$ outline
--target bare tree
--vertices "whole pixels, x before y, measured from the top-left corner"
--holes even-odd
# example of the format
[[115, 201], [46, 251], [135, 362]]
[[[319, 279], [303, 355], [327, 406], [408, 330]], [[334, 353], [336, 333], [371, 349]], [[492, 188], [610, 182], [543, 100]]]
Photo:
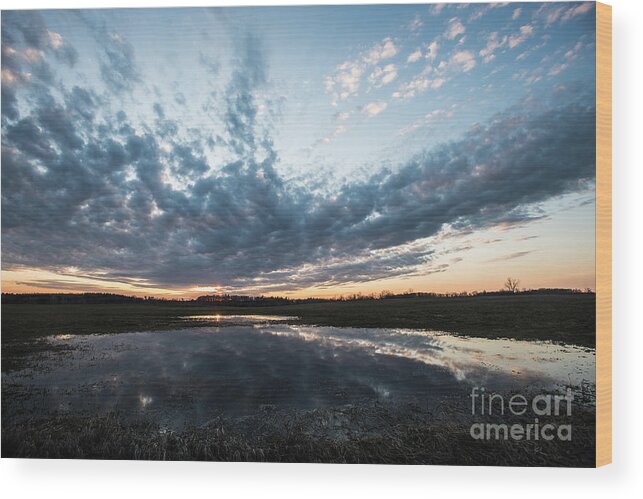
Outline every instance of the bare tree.
[[511, 277], [508, 277], [505, 282], [504, 286], [506, 290], [512, 293], [516, 293], [518, 290], [518, 288], [520, 281]]

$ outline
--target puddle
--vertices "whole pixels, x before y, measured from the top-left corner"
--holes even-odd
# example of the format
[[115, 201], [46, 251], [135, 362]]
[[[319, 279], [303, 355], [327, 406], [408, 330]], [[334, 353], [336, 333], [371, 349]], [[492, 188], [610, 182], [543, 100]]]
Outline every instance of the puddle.
[[[472, 385], [494, 390], [518, 390], [559, 389], [567, 384], [593, 386], [595, 382], [595, 352], [591, 349], [550, 343], [461, 337], [445, 333], [404, 329], [344, 328], [270, 324], [272, 316], [254, 316], [250, 324], [184, 329], [171, 331], [82, 336], [61, 335], [47, 340], [70, 347], [61, 352], [55, 351], [39, 357], [30, 368], [2, 375], [3, 391], [10, 390], [12, 397], [11, 407], [4, 407], [3, 417], [18, 418], [20, 414], [33, 415], [80, 412], [96, 414], [115, 409], [126, 417], [150, 416], [169, 429], [202, 424], [219, 415], [247, 415], [272, 407], [307, 409], [373, 401], [408, 402], [429, 406], [446, 397], [467, 397]], [[233, 316], [232, 322], [249, 316]]]
[[284, 322], [296, 320], [300, 318], [293, 316], [283, 316], [261, 315], [251, 314], [253, 315], [238, 315], [217, 314], [213, 315], [202, 315], [182, 316], [181, 319], [193, 321], [197, 321], [210, 322], [217, 325], [238, 324], [258, 324], [280, 322]]

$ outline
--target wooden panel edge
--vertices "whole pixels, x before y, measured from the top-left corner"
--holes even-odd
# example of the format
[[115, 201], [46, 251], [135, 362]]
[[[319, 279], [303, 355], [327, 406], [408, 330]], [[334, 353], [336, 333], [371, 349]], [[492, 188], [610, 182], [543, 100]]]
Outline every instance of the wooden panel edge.
[[612, 463], [612, 295], [612, 229], [611, 224], [612, 214], [612, 6], [596, 2], [596, 9], [596, 467]]

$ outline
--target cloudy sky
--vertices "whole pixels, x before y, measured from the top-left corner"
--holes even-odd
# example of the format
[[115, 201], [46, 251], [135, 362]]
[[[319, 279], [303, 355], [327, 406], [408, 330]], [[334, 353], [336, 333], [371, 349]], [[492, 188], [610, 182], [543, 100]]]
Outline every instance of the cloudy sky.
[[322, 296], [386, 289], [440, 291], [499, 289], [507, 276], [518, 277], [523, 287], [594, 287], [595, 133], [595, 15], [593, 3], [534, 3], [333, 7], [110, 10], [2, 12], [2, 291], [111, 291], [131, 294], [192, 296], [211, 291]]

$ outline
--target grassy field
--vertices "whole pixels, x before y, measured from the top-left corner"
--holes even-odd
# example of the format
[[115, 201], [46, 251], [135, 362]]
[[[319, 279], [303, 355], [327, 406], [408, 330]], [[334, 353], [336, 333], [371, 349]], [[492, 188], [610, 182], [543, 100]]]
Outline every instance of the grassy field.
[[595, 294], [526, 295], [435, 298], [414, 298], [320, 303], [264, 307], [224, 307], [213, 305], [201, 306], [173, 304], [73, 305], [2, 305], [2, 343], [56, 334], [80, 334], [113, 333], [204, 326], [203, 322], [184, 320], [185, 316], [207, 314], [251, 314], [297, 316], [301, 323], [329, 326], [350, 327], [397, 327], [440, 330], [460, 334], [491, 338], [503, 337], [532, 340], [548, 340], [587, 346], [595, 346]]
[[[154, 421], [131, 422], [114, 415], [58, 415], [14, 424], [2, 417], [2, 457], [81, 458], [248, 461], [287, 461], [291, 462], [449, 464], [536, 466], [593, 466], [594, 412], [582, 410], [574, 419], [574, 440], [572, 446], [562, 442], [478, 442], [469, 437], [466, 422], [451, 414], [441, 416], [424, 411], [392, 409], [376, 405], [366, 407], [332, 408], [309, 411], [271, 411], [235, 421], [222, 419], [200, 427], [174, 432], [161, 431]], [[595, 296], [587, 294], [569, 295], [531, 295], [442, 298], [417, 298], [308, 304], [272, 307], [228, 307], [169, 304], [85, 305], [2, 305], [2, 372], [21, 368], [27, 356], [55, 347], [41, 338], [56, 334], [101, 334], [209, 326], [209, 322], [185, 320], [186, 316], [216, 314], [251, 314], [297, 316], [300, 323], [344, 327], [396, 327], [440, 330], [487, 338], [503, 337], [532, 340], [548, 340], [590, 347], [595, 347]], [[3, 387], [2, 402], [5, 409], [11, 406], [13, 394]]]
[[[216, 418], [206, 425], [177, 432], [160, 430], [159, 425], [151, 421], [126, 422], [113, 413], [102, 416], [62, 416], [37, 420], [2, 430], [2, 457], [101, 459], [286, 462], [403, 464], [594, 467], [594, 412], [575, 409], [572, 442], [541, 440], [474, 440], [469, 436], [470, 421], [462, 416], [468, 412], [464, 408], [442, 410], [436, 413], [424, 411], [416, 407], [403, 407], [375, 404], [368, 406], [352, 406], [304, 411], [268, 411], [252, 416], [235, 420]], [[556, 425], [570, 422], [551, 420]]]

